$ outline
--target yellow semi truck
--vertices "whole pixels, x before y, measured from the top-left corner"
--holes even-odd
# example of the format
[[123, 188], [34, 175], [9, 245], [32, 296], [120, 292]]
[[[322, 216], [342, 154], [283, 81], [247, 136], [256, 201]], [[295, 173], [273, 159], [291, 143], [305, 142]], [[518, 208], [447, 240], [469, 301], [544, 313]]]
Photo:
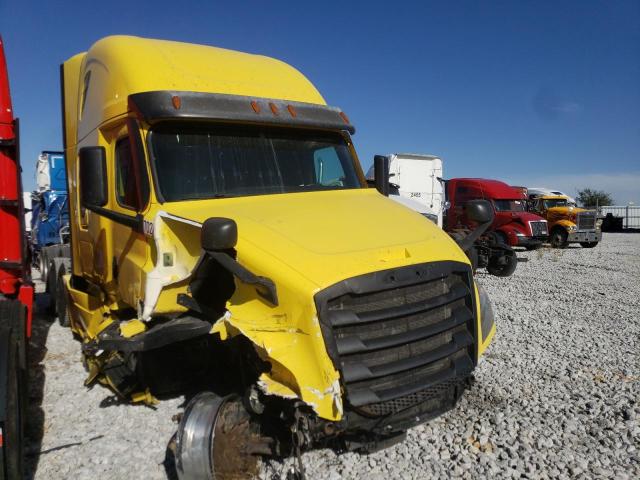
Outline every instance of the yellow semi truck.
[[537, 190], [529, 189], [529, 210], [546, 219], [548, 223], [549, 241], [553, 248], [565, 248], [571, 243], [578, 243], [584, 248], [593, 248], [603, 239], [601, 230], [602, 220], [598, 218], [596, 211], [577, 207], [572, 199], [566, 195], [562, 194], [539, 193]]
[[[354, 127], [342, 110], [327, 105], [318, 91], [299, 71], [275, 59], [212, 47], [116, 35], [102, 39], [61, 66], [64, 136], [71, 219], [71, 257], [51, 260], [58, 279], [55, 292], [57, 314], [81, 340], [89, 384], [100, 382], [131, 401], [153, 403], [158, 396], [185, 391], [197, 394], [188, 403], [176, 435], [176, 470], [181, 479], [252, 475], [258, 455], [298, 455], [304, 449], [327, 444], [366, 451], [400, 440], [407, 429], [452, 408], [469, 384], [475, 367], [496, 329], [488, 297], [474, 281], [467, 256], [449, 236], [419, 215], [367, 187], [352, 141]], [[469, 214], [483, 226], [492, 220], [486, 205], [481, 201], [468, 204]], [[376, 183], [382, 191], [388, 182], [388, 167], [381, 160]]]

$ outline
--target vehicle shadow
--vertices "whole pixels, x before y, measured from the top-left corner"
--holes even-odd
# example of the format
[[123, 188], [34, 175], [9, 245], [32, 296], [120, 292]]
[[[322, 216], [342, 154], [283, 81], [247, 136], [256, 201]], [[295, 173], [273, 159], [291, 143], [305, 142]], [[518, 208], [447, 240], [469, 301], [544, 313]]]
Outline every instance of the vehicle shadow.
[[40, 458], [45, 425], [45, 415], [42, 406], [44, 394], [45, 374], [44, 359], [47, 353], [46, 345], [50, 328], [55, 319], [47, 312], [48, 294], [44, 293], [36, 293], [34, 301], [34, 307], [32, 327], [32, 334], [29, 342], [28, 363], [29, 380], [25, 432], [25, 478], [30, 479], [34, 478]]

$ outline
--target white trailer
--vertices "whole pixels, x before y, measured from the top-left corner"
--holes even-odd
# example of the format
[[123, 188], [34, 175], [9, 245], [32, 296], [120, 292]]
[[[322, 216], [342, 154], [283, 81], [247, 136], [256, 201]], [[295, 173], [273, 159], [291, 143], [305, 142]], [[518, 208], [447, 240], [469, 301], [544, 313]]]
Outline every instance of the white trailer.
[[[438, 156], [419, 154], [396, 153], [398, 154], [388, 154], [389, 162], [390, 183], [398, 185], [398, 191], [395, 195], [392, 190], [390, 197], [432, 218], [437, 218], [437, 224], [442, 228], [443, 220], [443, 206], [445, 199], [444, 186], [442, 181], [443, 169], [442, 161]], [[373, 167], [371, 167], [367, 174], [367, 179], [373, 179]], [[402, 201], [406, 198], [412, 202]]]

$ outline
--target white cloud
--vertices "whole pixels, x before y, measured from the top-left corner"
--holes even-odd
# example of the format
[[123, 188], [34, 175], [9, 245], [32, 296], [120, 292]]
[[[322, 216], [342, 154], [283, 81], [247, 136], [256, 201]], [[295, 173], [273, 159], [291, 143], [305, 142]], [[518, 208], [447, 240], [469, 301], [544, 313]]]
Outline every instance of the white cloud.
[[583, 174], [579, 173], [573, 174], [523, 175], [513, 175], [507, 178], [506, 182], [512, 185], [547, 188], [560, 190], [570, 195], [576, 195], [578, 189], [589, 188], [601, 190], [611, 194], [616, 204], [623, 205], [632, 202], [640, 206], [640, 172], [629, 172], [627, 173], [597, 173]]

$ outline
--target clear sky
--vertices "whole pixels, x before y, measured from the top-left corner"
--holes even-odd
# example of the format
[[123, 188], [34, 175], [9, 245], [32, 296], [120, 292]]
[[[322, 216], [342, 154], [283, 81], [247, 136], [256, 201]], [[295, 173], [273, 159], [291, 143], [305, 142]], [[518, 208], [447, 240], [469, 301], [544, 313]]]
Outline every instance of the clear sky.
[[33, 167], [39, 150], [62, 148], [58, 64], [88, 47], [99, 38], [112, 34], [128, 34], [213, 45], [276, 57], [300, 69], [318, 88], [330, 104], [342, 107], [358, 129], [354, 139], [363, 167], [371, 165], [373, 154], [399, 152], [430, 153], [443, 157], [446, 177], [473, 176], [501, 179], [519, 185], [559, 188], [573, 194], [580, 187], [602, 188], [612, 193], [617, 203], [640, 202], [640, 1], [506, 1], [502, 2], [352, 1], [207, 1], [179, 0], [85, 2], [34, 0], [0, 0], [0, 32], [4, 38], [15, 110], [20, 118], [25, 190], [34, 187]]

